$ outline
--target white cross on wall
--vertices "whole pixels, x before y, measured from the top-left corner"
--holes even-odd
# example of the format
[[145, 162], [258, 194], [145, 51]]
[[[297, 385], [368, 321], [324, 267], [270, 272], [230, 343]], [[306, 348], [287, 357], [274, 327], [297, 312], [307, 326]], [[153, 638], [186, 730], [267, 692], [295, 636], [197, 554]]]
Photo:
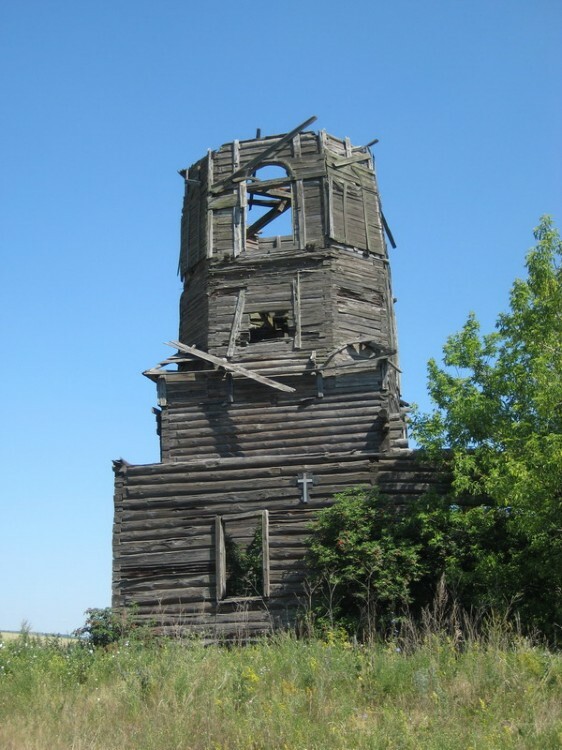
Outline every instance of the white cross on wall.
[[315, 484], [316, 481], [314, 475], [308, 475], [307, 472], [303, 472], [302, 474], [298, 475], [297, 484], [301, 486], [302, 493], [301, 500], [304, 503], [308, 503], [309, 499], [309, 485], [311, 486]]

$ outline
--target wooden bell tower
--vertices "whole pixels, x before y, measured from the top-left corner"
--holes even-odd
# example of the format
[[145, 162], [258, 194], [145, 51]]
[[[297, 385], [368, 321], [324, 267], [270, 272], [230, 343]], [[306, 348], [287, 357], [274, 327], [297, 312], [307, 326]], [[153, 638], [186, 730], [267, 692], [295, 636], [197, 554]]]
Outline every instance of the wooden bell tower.
[[375, 483], [380, 460], [408, 454], [399, 374], [395, 320], [385, 229], [371, 151], [325, 133], [306, 130], [315, 117], [288, 133], [227, 143], [181, 172], [185, 180], [179, 269], [182, 281], [179, 340], [170, 342], [177, 352], [144, 374], [157, 383], [161, 462], [145, 467], [116, 462], [114, 606], [136, 603], [148, 618], [160, 604], [162, 627], [182, 626], [230, 632], [237, 621], [236, 601], [228, 590], [228, 541], [232, 535], [246, 550], [258, 528], [264, 566], [254, 590], [243, 597], [250, 631], [290, 621], [303, 575], [303, 541], [312, 512], [341, 489], [361, 483]]

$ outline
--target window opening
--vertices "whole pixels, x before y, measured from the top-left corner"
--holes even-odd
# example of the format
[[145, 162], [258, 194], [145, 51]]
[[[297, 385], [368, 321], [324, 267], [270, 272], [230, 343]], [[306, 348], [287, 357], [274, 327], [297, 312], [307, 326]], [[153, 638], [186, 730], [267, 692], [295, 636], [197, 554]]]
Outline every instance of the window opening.
[[347, 350], [348, 354], [354, 359], [362, 359], [362, 360], [380, 356], [380, 350], [378, 350], [369, 342], [364, 342], [358, 341], [348, 345]]
[[292, 236], [293, 232], [291, 180], [287, 170], [280, 166], [272, 164], [257, 169], [246, 183], [248, 212], [247, 229], [246, 233], [248, 242], [257, 242], [263, 230], [268, 227], [267, 236]]
[[286, 338], [294, 335], [294, 327], [291, 323], [289, 310], [278, 311], [256, 312], [249, 314], [249, 343], [253, 343], [266, 340], [282, 338]]
[[248, 513], [229, 516], [216, 517], [217, 538], [217, 600], [260, 597], [269, 595], [268, 525], [267, 511], [256, 513]]

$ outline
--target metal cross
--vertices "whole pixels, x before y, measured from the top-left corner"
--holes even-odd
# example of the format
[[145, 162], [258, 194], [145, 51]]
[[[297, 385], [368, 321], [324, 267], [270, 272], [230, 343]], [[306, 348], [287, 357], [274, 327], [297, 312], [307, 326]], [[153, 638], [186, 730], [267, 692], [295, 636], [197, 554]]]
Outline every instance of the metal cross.
[[309, 497], [309, 485], [313, 486], [316, 482], [314, 475], [308, 475], [306, 471], [301, 474], [297, 476], [297, 484], [301, 486], [302, 494], [301, 501], [304, 503], [308, 503]]

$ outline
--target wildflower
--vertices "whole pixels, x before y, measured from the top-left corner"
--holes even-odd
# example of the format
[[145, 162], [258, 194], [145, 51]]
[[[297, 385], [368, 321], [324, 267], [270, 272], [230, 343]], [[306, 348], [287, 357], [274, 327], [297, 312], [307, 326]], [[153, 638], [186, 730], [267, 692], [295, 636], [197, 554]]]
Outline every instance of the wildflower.
[[256, 683], [260, 681], [259, 675], [255, 672], [253, 668], [249, 667], [245, 667], [242, 672], [242, 678], [246, 681], [250, 683]]

